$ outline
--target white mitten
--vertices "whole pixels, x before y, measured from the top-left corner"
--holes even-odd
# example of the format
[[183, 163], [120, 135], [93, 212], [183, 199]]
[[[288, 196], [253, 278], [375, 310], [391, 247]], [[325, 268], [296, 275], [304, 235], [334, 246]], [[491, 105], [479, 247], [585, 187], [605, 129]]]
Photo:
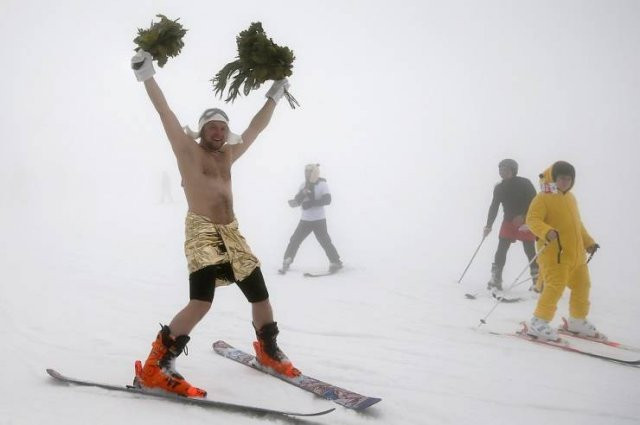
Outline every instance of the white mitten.
[[274, 81], [270, 89], [266, 92], [266, 97], [273, 99], [277, 104], [284, 94], [285, 89], [288, 89], [290, 85], [286, 77], [283, 79]]
[[134, 71], [136, 77], [139, 82], [145, 81], [153, 76], [155, 72], [153, 65], [153, 59], [151, 54], [143, 50], [139, 50], [131, 59], [131, 66]]

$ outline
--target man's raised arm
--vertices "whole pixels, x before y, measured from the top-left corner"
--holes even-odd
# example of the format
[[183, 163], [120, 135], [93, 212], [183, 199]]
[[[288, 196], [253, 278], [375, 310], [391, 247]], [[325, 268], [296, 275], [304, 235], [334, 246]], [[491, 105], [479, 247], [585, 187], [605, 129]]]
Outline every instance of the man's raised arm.
[[159, 86], [153, 77], [155, 73], [152, 61], [152, 56], [147, 52], [140, 50], [134, 56], [131, 61], [137, 80], [144, 82], [145, 88], [152, 103], [160, 117], [164, 128], [172, 147], [174, 153], [184, 152], [188, 150], [194, 141], [185, 134], [177, 118], [169, 106]]
[[266, 128], [270, 121], [277, 104], [284, 94], [285, 89], [289, 87], [288, 79], [284, 79], [275, 81], [272, 86], [266, 94], [267, 100], [263, 106], [254, 117], [247, 128], [242, 134], [242, 143], [234, 145], [232, 145], [232, 160], [235, 161], [248, 149], [262, 131]]

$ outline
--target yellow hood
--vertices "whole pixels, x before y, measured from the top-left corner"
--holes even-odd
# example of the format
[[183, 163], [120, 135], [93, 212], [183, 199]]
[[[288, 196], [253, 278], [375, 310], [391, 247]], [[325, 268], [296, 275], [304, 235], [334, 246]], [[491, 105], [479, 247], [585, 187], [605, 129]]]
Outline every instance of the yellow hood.
[[554, 230], [558, 232], [560, 236], [559, 240], [550, 242], [548, 247], [540, 255], [538, 262], [545, 267], [551, 267], [558, 264], [572, 265], [585, 263], [585, 249], [595, 243], [583, 225], [575, 198], [569, 191], [563, 193], [558, 191], [552, 176], [554, 167], [557, 162], [540, 174], [541, 191], [532, 201], [529, 207], [526, 222], [531, 231], [539, 238], [538, 243], [538, 249], [545, 245], [546, 237], [549, 231]]
[[[553, 170], [555, 165], [565, 161], [557, 161], [542, 172], [539, 176], [540, 191], [544, 193], [558, 193], [557, 187], [553, 177]], [[571, 187], [566, 192], [570, 191], [575, 183], [575, 177], [574, 175]]]

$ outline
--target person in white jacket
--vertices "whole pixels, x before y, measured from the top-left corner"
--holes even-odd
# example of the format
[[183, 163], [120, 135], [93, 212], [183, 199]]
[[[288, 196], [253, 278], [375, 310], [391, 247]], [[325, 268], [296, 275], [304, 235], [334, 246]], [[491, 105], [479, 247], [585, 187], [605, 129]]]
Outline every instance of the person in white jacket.
[[283, 267], [278, 271], [282, 274], [286, 273], [292, 263], [301, 244], [312, 231], [324, 250], [330, 262], [329, 272], [334, 273], [343, 267], [340, 257], [328, 233], [324, 206], [331, 204], [331, 196], [326, 179], [320, 177], [319, 164], [306, 164], [305, 169], [305, 181], [294, 198], [288, 201], [291, 207], [302, 207], [301, 218], [284, 253]]

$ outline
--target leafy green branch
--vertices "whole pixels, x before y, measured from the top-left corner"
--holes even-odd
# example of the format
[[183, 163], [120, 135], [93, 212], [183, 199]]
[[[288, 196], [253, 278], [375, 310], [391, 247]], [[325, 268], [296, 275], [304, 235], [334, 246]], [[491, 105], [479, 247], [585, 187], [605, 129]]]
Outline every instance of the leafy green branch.
[[138, 29], [138, 36], [134, 39], [134, 43], [139, 47], [136, 50], [142, 49], [150, 53], [157, 62], [159, 67], [163, 67], [166, 63], [169, 57], [177, 57], [184, 45], [182, 40], [187, 31], [182, 25], [177, 22], [180, 19], [172, 20], [161, 14], [155, 15], [160, 18], [160, 22], [152, 22], [148, 29]]
[[[228, 93], [225, 102], [233, 102], [241, 91], [246, 96], [251, 91], [259, 88], [261, 84], [268, 80], [279, 80], [291, 76], [295, 57], [293, 51], [287, 47], [275, 44], [272, 39], [268, 38], [260, 22], [253, 22], [248, 29], [241, 32], [236, 38], [238, 53], [236, 60], [225, 65], [211, 80], [213, 84], [215, 95], [222, 97], [226, 88]], [[297, 103], [289, 93], [284, 92], [292, 107]]]

